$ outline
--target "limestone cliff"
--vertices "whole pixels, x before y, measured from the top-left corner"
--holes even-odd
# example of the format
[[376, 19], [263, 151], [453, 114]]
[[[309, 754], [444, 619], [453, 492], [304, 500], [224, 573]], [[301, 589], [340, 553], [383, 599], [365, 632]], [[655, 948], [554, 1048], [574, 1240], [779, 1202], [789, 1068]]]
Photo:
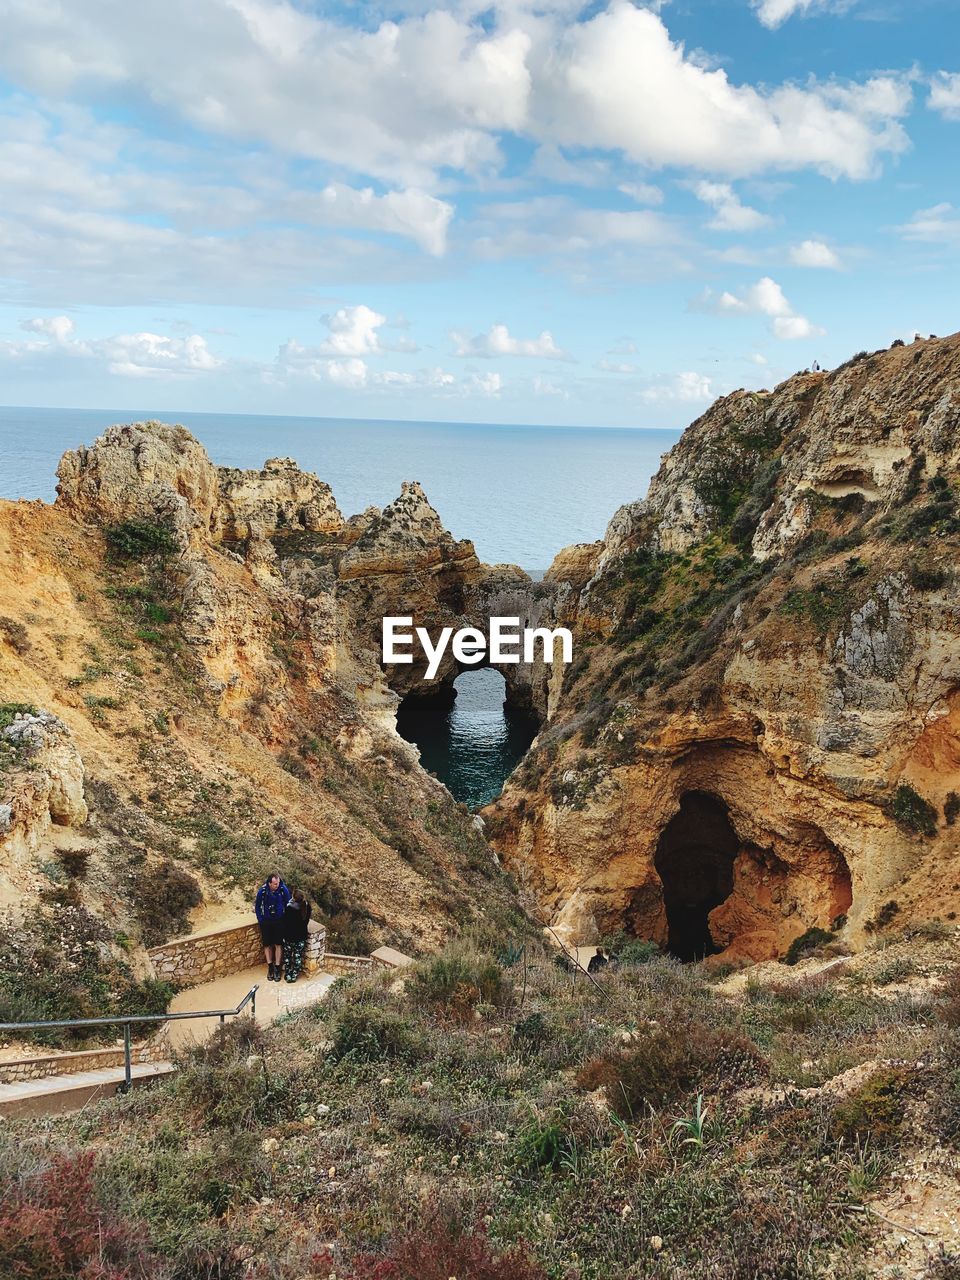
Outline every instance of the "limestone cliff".
[[694, 955], [724, 947], [728, 956], [772, 957], [809, 928], [838, 929], [855, 945], [890, 919], [951, 918], [960, 910], [960, 800], [960, 517], [956, 489], [960, 467], [960, 336], [861, 355], [832, 373], [799, 374], [769, 393], [737, 392], [719, 401], [685, 433], [652, 480], [647, 498], [617, 511], [600, 547], [562, 553], [550, 575], [561, 586], [554, 608], [576, 628], [575, 664], [567, 670], [547, 727], [487, 818], [495, 844], [562, 934], [585, 943], [619, 927]]
[[[510, 889], [467, 811], [420, 768], [415, 750], [395, 733], [396, 694], [379, 666], [379, 633], [371, 628], [365, 601], [409, 591], [428, 616], [459, 618], [469, 594], [503, 575], [480, 565], [470, 544], [455, 543], [417, 485], [407, 485], [393, 506], [345, 521], [328, 486], [286, 458], [269, 460], [259, 472], [215, 467], [200, 444], [182, 427], [142, 423], [109, 428], [94, 444], [63, 456], [56, 504], [0, 502], [0, 904], [22, 913], [45, 901], [75, 904], [102, 915], [135, 944], [186, 928], [185, 902], [200, 925], [247, 910], [256, 884], [274, 865], [307, 890], [330, 927], [335, 951], [393, 941], [409, 950], [433, 945], [458, 926], [515, 910]], [[166, 916], [163, 893], [169, 885], [182, 887]]]

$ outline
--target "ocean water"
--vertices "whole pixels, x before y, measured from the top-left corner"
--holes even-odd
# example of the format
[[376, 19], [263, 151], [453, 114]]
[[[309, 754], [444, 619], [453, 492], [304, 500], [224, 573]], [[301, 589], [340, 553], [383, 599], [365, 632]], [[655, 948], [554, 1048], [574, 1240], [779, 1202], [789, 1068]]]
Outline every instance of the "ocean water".
[[544, 571], [562, 546], [600, 538], [618, 505], [642, 497], [662, 455], [674, 444], [680, 433], [667, 430], [525, 427], [409, 422], [380, 422], [138, 410], [84, 410], [0, 408], [0, 498], [55, 498], [55, 468], [64, 450], [92, 441], [107, 425], [152, 417], [185, 425], [194, 433], [217, 464], [259, 468], [267, 457], [289, 456], [330, 484], [345, 516], [371, 505], [383, 506], [398, 495], [402, 480], [419, 480], [447, 527], [458, 538], [472, 538], [483, 561], [516, 563], [529, 571]]
[[505, 683], [502, 676], [491, 667], [462, 673], [455, 683], [456, 698], [452, 707], [438, 710], [421, 699], [408, 699], [400, 707], [397, 726], [399, 733], [419, 748], [423, 767], [437, 775], [456, 798], [472, 809], [478, 808], [500, 794], [505, 780], [525, 753], [535, 735], [537, 727], [534, 721], [522, 716], [506, 715], [504, 709]]
[[[482, 561], [515, 563], [539, 577], [562, 546], [599, 539], [618, 505], [643, 497], [662, 455], [677, 441], [678, 431], [535, 427], [317, 419], [138, 410], [74, 410], [0, 407], [0, 498], [40, 498], [51, 502], [55, 496], [55, 469], [63, 451], [91, 441], [110, 424], [153, 418], [185, 424], [205, 446], [215, 464], [259, 468], [267, 457], [288, 456], [329, 483], [345, 516], [394, 499], [404, 479], [419, 480], [446, 525], [457, 538], [472, 538]], [[453, 708], [406, 710], [397, 728], [420, 748], [423, 764], [446, 783], [455, 797], [475, 808], [495, 797], [532, 738], [532, 726], [504, 715], [504, 681], [494, 670], [482, 669], [459, 677]]]

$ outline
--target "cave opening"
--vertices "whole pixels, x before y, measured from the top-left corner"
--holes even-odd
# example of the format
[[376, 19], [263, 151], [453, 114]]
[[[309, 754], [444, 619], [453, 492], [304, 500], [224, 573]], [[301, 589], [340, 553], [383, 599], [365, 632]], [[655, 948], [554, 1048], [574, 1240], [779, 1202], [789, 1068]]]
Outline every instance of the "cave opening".
[[668, 927], [668, 951], [683, 962], [699, 960], [718, 951], [709, 929], [709, 913], [729, 896], [733, 889], [733, 865], [740, 843], [723, 801], [707, 792], [691, 791], [681, 796], [679, 809], [662, 831], [655, 854], [655, 867], [662, 883]]
[[536, 720], [526, 711], [511, 704], [503, 674], [490, 666], [465, 669], [451, 685], [444, 685], [434, 695], [410, 694], [399, 705], [396, 727], [400, 735], [418, 747], [423, 767], [437, 776], [457, 799], [475, 810], [499, 796], [506, 779], [526, 753], [539, 728]]

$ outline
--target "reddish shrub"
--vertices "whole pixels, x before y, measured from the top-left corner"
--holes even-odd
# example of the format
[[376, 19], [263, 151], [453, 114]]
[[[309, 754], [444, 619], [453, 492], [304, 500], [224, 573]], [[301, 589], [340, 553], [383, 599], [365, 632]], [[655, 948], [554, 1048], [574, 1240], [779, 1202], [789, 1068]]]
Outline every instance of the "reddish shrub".
[[106, 1211], [97, 1201], [92, 1181], [93, 1159], [91, 1152], [75, 1157], [60, 1157], [44, 1170], [20, 1181], [5, 1180], [0, 1185], [0, 1275], [21, 1280], [147, 1280], [158, 1273], [146, 1249], [143, 1235]]
[[407, 1232], [394, 1238], [386, 1254], [358, 1256], [346, 1269], [345, 1280], [449, 1280], [453, 1276], [459, 1280], [546, 1280], [546, 1273], [522, 1243], [503, 1252], [492, 1245], [482, 1225], [471, 1228], [441, 1217], [431, 1217]]

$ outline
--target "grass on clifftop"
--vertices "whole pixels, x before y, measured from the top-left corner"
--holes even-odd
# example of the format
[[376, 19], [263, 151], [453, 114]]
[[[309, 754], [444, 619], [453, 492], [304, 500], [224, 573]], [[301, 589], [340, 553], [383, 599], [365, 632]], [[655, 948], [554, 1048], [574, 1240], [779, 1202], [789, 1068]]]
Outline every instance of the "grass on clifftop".
[[[601, 989], [564, 971], [537, 945], [491, 951], [463, 941], [403, 975], [386, 971], [338, 983], [327, 1001], [266, 1032], [240, 1021], [188, 1056], [171, 1082], [59, 1121], [9, 1124], [0, 1143], [0, 1272], [36, 1277], [96, 1275], [104, 1280], [295, 1280], [669, 1280], [700, 1274], [715, 1280], [852, 1280], [868, 1275], [867, 1252], [882, 1223], [862, 1206], [885, 1187], [901, 1160], [932, 1135], [960, 1154], [960, 1078], [956, 1073], [960, 995], [956, 974], [915, 994], [880, 995], [863, 975], [785, 976], [726, 995], [697, 967], [656, 959], [601, 975]], [[101, 1271], [82, 1270], [96, 1245], [85, 1227], [98, 1220], [110, 1250]], [[822, 1084], [857, 1066], [844, 1086]], [[57, 1248], [73, 1262], [50, 1270]]]

